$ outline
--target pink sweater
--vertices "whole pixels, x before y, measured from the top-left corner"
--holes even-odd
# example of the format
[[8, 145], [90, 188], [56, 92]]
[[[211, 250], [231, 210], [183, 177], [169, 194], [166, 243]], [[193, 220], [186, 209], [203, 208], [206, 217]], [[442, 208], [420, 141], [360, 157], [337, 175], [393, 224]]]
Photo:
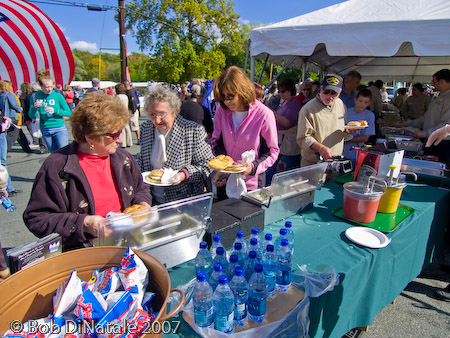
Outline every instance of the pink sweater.
[[[234, 132], [232, 113], [229, 109], [224, 109], [220, 106], [217, 108], [214, 119], [214, 130], [212, 136], [212, 147], [215, 154], [219, 156], [220, 139], [222, 139], [226, 154], [230, 156], [237, 162], [241, 162], [241, 154], [246, 151], [254, 149], [256, 153], [256, 162], [260, 161], [257, 165], [255, 175], [247, 175], [245, 179], [248, 190], [254, 190], [258, 188], [258, 179], [257, 175], [264, 172], [274, 164], [279, 154], [278, 140], [276, 122], [274, 114], [270, 109], [257, 100], [254, 104], [250, 104], [247, 117], [242, 122]], [[264, 139], [270, 152], [270, 155], [262, 160], [260, 152], [260, 135]]]

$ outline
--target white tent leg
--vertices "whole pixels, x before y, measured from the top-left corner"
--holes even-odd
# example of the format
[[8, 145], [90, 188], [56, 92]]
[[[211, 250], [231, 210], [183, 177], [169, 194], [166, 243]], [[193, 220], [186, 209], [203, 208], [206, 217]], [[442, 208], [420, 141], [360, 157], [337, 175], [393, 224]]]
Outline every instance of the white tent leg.
[[250, 74], [251, 74], [250, 78], [252, 82], [254, 82], [255, 72], [255, 57], [253, 56], [251, 57], [250, 70]]

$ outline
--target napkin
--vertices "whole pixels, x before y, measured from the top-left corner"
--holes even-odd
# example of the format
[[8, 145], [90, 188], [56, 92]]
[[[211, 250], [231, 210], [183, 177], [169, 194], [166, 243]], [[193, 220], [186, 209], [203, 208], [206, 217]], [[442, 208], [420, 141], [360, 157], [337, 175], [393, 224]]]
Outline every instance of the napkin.
[[[239, 199], [241, 195], [247, 192], [247, 188], [244, 180], [245, 176], [238, 174], [231, 174], [227, 180], [226, 189], [226, 193], [229, 198], [235, 198]], [[254, 150], [249, 150], [241, 154], [242, 163], [252, 163], [255, 159], [255, 154], [256, 154]]]
[[168, 184], [173, 183], [172, 177], [178, 173], [179, 172], [170, 168], [163, 168], [164, 173], [161, 178], [161, 183], [164, 184]]

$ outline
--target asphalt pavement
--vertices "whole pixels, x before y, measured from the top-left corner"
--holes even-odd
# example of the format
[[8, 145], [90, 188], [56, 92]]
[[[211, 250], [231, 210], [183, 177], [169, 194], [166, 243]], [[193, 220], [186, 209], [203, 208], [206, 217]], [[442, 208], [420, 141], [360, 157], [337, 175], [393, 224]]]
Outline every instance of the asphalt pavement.
[[[360, 336], [371, 338], [378, 338], [397, 337], [401, 338], [414, 337], [423, 337], [450, 338], [450, 303], [436, 299], [434, 292], [436, 288], [442, 288], [450, 283], [450, 275], [440, 271], [440, 263], [450, 264], [450, 244], [447, 243], [446, 253], [439, 257], [438, 261], [434, 263], [420, 276], [412, 281], [397, 298], [394, 303], [387, 306], [377, 315], [373, 323], [369, 327], [367, 332], [363, 332]], [[17, 142], [7, 157], [8, 170], [13, 182], [14, 187], [22, 192], [10, 198], [18, 209], [12, 213], [7, 213], [4, 208], [0, 208], [0, 239], [4, 249], [26, 244], [36, 240], [35, 236], [29, 232], [22, 220], [22, 214], [27, 205], [35, 176], [43, 162], [49, 154], [24, 153]], [[139, 152], [139, 146], [135, 145], [127, 149], [133, 155]], [[70, 125], [66, 123], [70, 135]], [[142, 116], [141, 123], [146, 119]], [[24, 133], [29, 136], [28, 131]]]

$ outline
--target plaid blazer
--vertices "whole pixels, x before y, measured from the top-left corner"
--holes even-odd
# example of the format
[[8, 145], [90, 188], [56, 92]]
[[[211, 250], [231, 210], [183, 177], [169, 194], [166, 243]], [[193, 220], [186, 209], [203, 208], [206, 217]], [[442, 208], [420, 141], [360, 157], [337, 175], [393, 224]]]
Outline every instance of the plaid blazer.
[[[175, 120], [170, 134], [166, 140], [167, 161], [165, 166], [178, 171], [185, 167], [189, 173], [189, 179], [176, 186], [164, 187], [164, 195], [165, 203], [175, 200], [181, 199], [211, 191], [211, 174], [213, 170], [207, 165], [208, 161], [214, 158], [210, 145], [206, 143], [207, 135], [203, 126], [192, 121], [186, 120], [182, 116], [178, 115]], [[149, 119], [140, 126], [141, 137], [140, 139], [141, 151], [137, 156], [137, 161], [140, 166], [142, 172], [158, 169], [152, 167], [150, 160], [154, 138], [155, 126]]]

